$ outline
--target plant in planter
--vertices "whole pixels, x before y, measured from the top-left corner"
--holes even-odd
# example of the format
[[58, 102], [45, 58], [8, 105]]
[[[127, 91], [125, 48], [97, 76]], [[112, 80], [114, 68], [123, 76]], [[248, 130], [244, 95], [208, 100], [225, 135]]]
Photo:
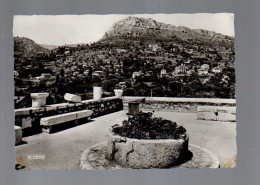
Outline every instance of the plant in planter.
[[114, 92], [116, 97], [121, 97], [123, 93], [123, 91], [122, 87], [118, 84], [116, 84], [115, 87]]
[[159, 117], [152, 117], [152, 113], [146, 113], [140, 112], [140, 113], [134, 116], [130, 117], [122, 122], [122, 126], [114, 125], [112, 129], [112, 132], [121, 136], [130, 138], [141, 139], [176, 139], [183, 138], [183, 136], [186, 132], [186, 131], [185, 127], [179, 126], [174, 122]]
[[179, 162], [182, 158], [188, 151], [188, 135], [185, 128], [181, 126], [179, 126], [174, 122], [161, 118], [153, 117], [151, 113], [144, 113], [140, 112], [140, 113], [134, 116], [129, 117], [128, 120], [124, 120], [121, 125], [115, 125], [111, 128], [109, 137], [108, 146], [108, 158], [115, 161], [119, 164], [126, 167], [137, 168], [163, 168], [171, 166]]

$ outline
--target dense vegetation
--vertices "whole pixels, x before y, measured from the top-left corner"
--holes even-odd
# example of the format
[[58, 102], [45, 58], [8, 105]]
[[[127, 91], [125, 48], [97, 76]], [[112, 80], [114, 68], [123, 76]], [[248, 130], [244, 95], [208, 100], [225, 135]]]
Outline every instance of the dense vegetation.
[[114, 125], [112, 131], [114, 133], [124, 137], [139, 139], [177, 139], [186, 137], [185, 132], [186, 134], [186, 130], [183, 126], [179, 126], [174, 122], [161, 118], [156, 117], [152, 117], [152, 113], [144, 113], [140, 112], [140, 113], [134, 116], [129, 117], [128, 120], [124, 120], [122, 123], [122, 126]]

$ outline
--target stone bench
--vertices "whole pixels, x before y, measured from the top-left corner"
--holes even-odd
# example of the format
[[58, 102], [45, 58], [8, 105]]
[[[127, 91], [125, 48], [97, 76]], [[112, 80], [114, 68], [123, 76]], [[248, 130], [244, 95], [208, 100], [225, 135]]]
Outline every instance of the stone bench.
[[235, 122], [236, 120], [236, 107], [232, 107], [214, 106], [198, 106], [197, 109], [197, 119], [200, 120], [204, 120], [221, 121], [228, 121]]
[[78, 121], [79, 119], [86, 118], [90, 119], [91, 116], [93, 112], [92, 110], [80, 110], [82, 111], [77, 111], [68, 113], [60, 114], [58, 115], [41, 118], [40, 123], [43, 129], [41, 130], [44, 132], [51, 133], [53, 129], [52, 129], [54, 125], [62, 124], [63, 123], [73, 121]]
[[14, 126], [15, 132], [15, 145], [18, 144], [22, 142], [22, 128], [18, 126]]

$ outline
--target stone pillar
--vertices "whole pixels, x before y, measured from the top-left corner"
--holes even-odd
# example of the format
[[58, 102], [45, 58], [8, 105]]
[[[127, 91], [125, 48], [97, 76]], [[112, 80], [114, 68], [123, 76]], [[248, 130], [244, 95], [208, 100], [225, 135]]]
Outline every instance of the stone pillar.
[[102, 96], [102, 87], [93, 87], [93, 99], [96, 100], [101, 100]]
[[21, 127], [17, 126], [14, 126], [15, 132], [15, 144], [18, 144], [22, 142], [22, 131]]
[[123, 90], [121, 89], [114, 89], [115, 96], [117, 97], [121, 97], [123, 94]]
[[139, 113], [139, 102], [129, 102], [128, 105], [129, 110], [128, 111], [128, 115], [135, 115]]
[[31, 93], [32, 103], [32, 107], [37, 108], [46, 106], [46, 99], [49, 95], [49, 93]]

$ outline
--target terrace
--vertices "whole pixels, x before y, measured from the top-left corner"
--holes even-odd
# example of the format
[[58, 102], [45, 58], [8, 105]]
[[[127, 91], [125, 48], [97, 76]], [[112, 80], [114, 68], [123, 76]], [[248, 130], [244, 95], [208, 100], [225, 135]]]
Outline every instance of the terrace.
[[[57, 111], [60, 108], [68, 106], [75, 107], [80, 107], [84, 109], [94, 109], [95, 115], [90, 121], [81, 123], [75, 126], [71, 126], [66, 128], [61, 127], [55, 132], [51, 134], [43, 133], [37, 133], [26, 136], [23, 136], [23, 142], [19, 144], [15, 147], [16, 153], [16, 168], [25, 170], [34, 169], [48, 170], [63, 169], [79, 169], [80, 165], [80, 158], [84, 150], [91, 146], [101, 142], [107, 141], [107, 136], [109, 128], [113, 125], [121, 122], [127, 118], [127, 103], [130, 101], [140, 101], [140, 111], [154, 111], [154, 116], [171, 120], [186, 128], [190, 138], [190, 143], [207, 149], [214, 153], [218, 158], [220, 162], [220, 167], [234, 167], [235, 163], [229, 162], [236, 158], [237, 149], [236, 146], [236, 122], [226, 121], [215, 121], [198, 119], [198, 115], [197, 110], [200, 105], [223, 107], [235, 106], [235, 100], [225, 99], [170, 98], [132, 97], [111, 97], [109, 98], [103, 98], [99, 100], [86, 100], [72, 106], [70, 103], [63, 103], [62, 106], [55, 105], [48, 105], [49, 108], [55, 106]], [[102, 104], [108, 107], [112, 105], [106, 105], [111, 101], [115, 106], [120, 99], [124, 106], [120, 105], [103, 114], [98, 112]], [[40, 112], [43, 108], [27, 108], [26, 110], [31, 109]], [[21, 116], [21, 111], [16, 110], [16, 117]], [[39, 159], [30, 158], [34, 155], [42, 157]], [[81, 106], [85, 103], [85, 106]]]

